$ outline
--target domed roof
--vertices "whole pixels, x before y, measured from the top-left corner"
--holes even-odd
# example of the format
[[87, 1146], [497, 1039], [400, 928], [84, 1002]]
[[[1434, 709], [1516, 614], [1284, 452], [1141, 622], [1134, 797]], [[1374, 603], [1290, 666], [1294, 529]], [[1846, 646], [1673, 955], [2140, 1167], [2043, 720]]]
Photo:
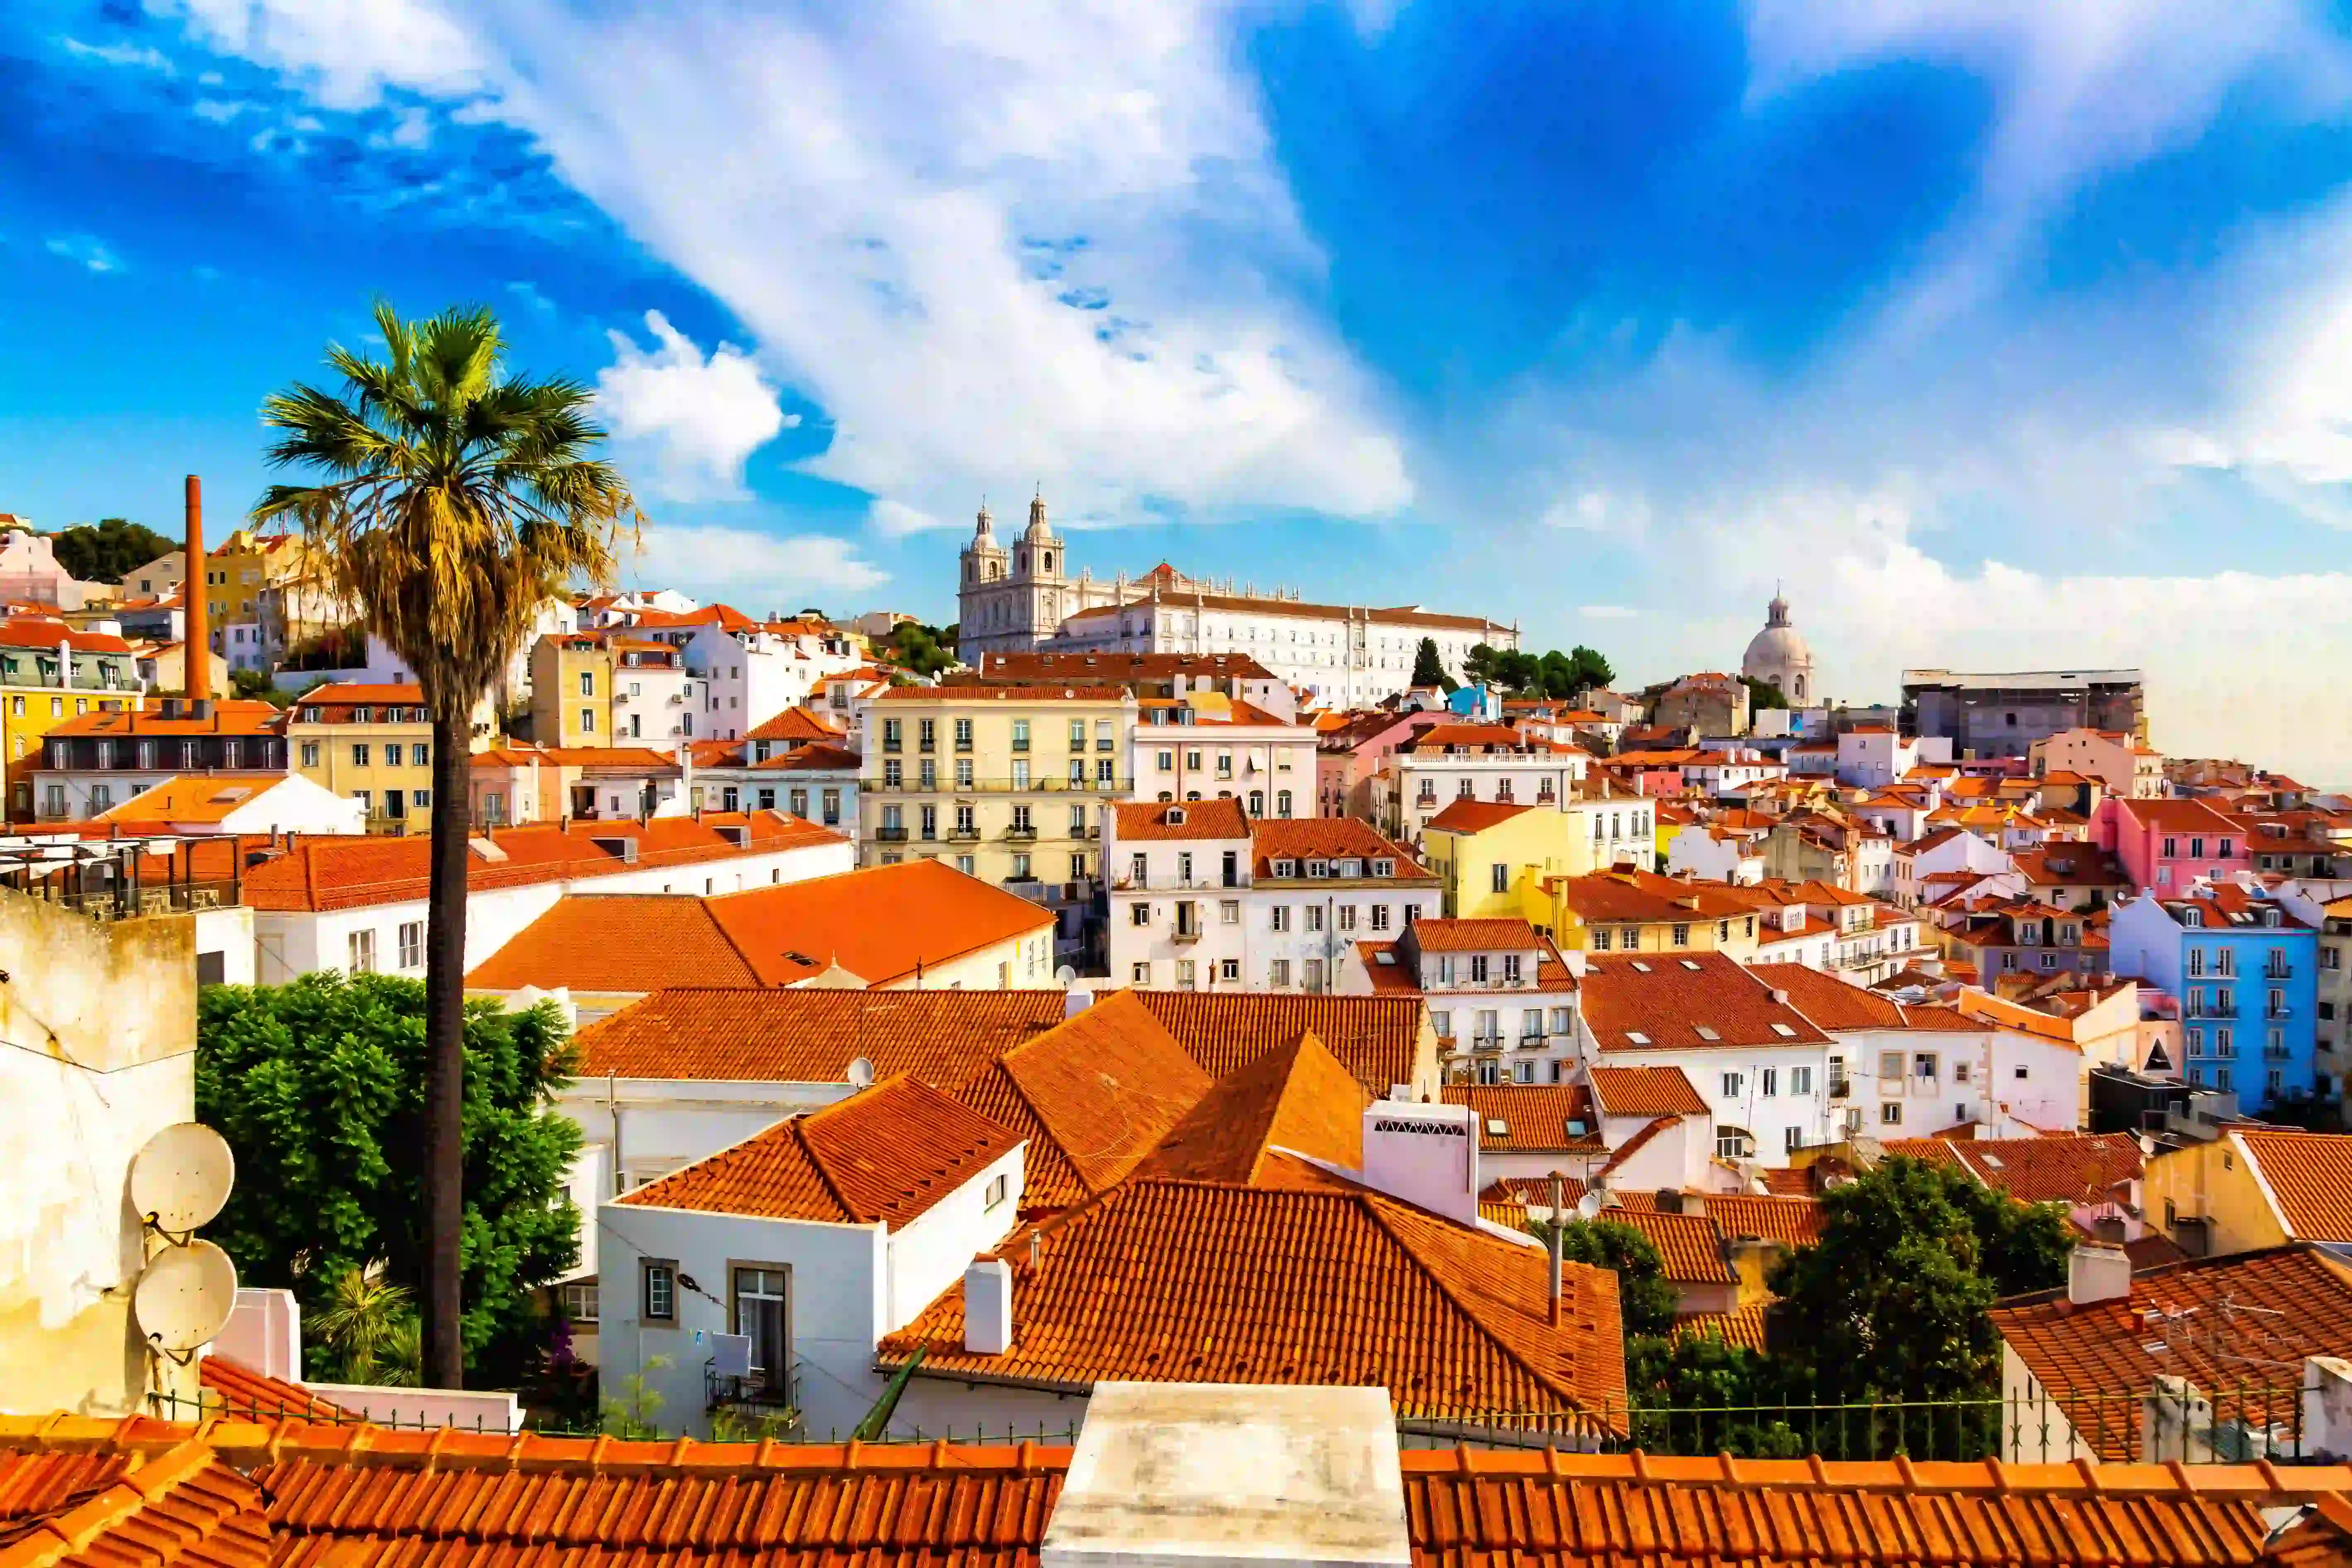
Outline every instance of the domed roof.
[[1768, 627], [1759, 632], [1748, 647], [1742, 660], [1742, 674], [1752, 676], [1810, 665], [1812, 657], [1806, 640], [1791, 626], [1783, 625]]

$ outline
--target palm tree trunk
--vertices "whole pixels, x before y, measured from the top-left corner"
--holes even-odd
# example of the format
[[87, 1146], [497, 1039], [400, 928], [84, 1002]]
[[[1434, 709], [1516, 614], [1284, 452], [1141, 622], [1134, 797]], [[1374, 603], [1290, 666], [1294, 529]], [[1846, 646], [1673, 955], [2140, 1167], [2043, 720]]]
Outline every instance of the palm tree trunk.
[[428, 1063], [425, 1094], [425, 1265], [422, 1300], [423, 1382], [427, 1387], [462, 1387], [462, 1283], [464, 996], [470, 780], [470, 714], [464, 705], [451, 700], [434, 708], [434, 753], [426, 980]]

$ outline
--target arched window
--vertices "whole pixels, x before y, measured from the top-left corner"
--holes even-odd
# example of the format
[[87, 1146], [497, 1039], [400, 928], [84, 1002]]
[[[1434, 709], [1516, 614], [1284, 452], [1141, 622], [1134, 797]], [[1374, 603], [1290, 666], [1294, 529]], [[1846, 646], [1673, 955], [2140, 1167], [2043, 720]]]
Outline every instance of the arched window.
[[1171, 792], [1163, 790], [1158, 793], [1157, 800], [1163, 803], [1172, 802], [1174, 797]]
[[1293, 814], [1293, 793], [1288, 790], [1277, 791], [1276, 798], [1276, 816], [1280, 818], [1289, 818]]
[[1264, 792], [1260, 790], [1253, 790], [1248, 795], [1248, 810], [1251, 816], [1262, 816], [1264, 812]]

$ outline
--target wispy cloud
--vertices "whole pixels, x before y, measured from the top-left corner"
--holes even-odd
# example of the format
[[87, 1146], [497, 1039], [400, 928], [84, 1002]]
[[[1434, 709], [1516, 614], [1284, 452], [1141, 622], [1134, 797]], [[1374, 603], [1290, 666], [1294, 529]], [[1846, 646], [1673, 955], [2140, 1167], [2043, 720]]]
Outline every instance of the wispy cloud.
[[705, 596], [737, 602], [752, 590], [794, 601], [789, 604], [738, 604], [738, 607], [758, 616], [770, 609], [793, 610], [809, 596], [823, 594], [861, 594], [891, 581], [887, 573], [861, 555], [855, 542], [826, 535], [779, 536], [741, 528], [658, 524], [646, 529], [643, 554], [626, 564], [635, 581], [656, 585], [669, 584]]
[[124, 42], [94, 45], [66, 36], [60, 41], [67, 53], [72, 57], [114, 67], [149, 70], [169, 76], [176, 73], [171, 59], [154, 47]]
[[123, 263], [110, 248], [94, 237], [82, 234], [49, 237], [45, 243], [45, 247], [50, 254], [81, 266], [92, 273], [105, 275], [124, 271]]

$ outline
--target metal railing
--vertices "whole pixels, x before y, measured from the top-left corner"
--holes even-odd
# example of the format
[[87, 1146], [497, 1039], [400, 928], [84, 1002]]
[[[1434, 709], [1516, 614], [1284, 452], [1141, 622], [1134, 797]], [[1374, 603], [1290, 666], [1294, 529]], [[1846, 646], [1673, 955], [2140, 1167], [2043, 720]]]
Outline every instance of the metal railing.
[[945, 780], [928, 785], [903, 780], [894, 784], [887, 779], [863, 781], [863, 786], [870, 792], [892, 791], [920, 794], [964, 795], [1070, 793], [1087, 794], [1117, 794], [1122, 787], [1117, 781], [1105, 779], [1074, 781], [1054, 774], [1040, 774], [1024, 782], [1009, 778], [978, 778], [966, 782]]

